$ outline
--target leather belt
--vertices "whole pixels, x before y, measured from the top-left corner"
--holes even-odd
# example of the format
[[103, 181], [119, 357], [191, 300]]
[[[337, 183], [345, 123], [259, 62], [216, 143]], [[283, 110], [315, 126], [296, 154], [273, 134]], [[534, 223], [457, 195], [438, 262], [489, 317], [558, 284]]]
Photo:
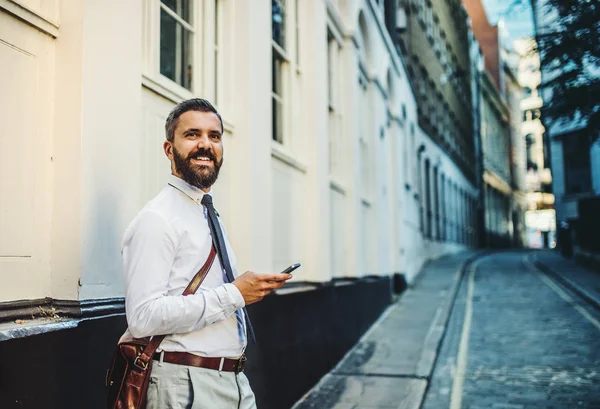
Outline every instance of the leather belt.
[[156, 360], [174, 364], [206, 368], [220, 371], [240, 373], [244, 370], [244, 366], [247, 359], [245, 353], [238, 359], [234, 359], [215, 357], [204, 357], [185, 352], [172, 352], [164, 351], [161, 353], [155, 353], [153, 357]]

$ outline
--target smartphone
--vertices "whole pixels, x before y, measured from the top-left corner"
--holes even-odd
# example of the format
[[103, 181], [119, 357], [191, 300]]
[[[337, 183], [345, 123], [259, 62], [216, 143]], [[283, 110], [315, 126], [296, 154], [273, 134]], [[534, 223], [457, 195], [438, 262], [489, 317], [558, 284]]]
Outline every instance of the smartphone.
[[301, 266], [301, 264], [300, 263], [296, 263], [291, 265], [283, 271], [282, 270], [281, 274], [290, 274], [295, 270]]

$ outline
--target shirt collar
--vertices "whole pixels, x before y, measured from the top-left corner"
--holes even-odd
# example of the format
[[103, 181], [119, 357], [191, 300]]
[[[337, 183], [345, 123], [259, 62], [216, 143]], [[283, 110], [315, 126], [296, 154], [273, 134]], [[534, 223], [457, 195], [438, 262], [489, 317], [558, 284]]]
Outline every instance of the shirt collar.
[[200, 189], [188, 183], [184, 180], [172, 174], [169, 177], [169, 181], [168, 183], [188, 196], [193, 200], [198, 203], [200, 203], [202, 199], [205, 194], [212, 194], [212, 189], [207, 193]]

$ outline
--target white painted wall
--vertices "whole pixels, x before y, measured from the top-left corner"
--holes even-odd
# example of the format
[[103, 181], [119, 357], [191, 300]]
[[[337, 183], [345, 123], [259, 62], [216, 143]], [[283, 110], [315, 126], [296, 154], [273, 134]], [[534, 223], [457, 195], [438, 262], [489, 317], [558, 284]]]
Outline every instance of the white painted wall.
[[[228, 230], [241, 270], [278, 271], [295, 261], [303, 263], [294, 280], [327, 281], [334, 277], [405, 273], [412, 282], [425, 261], [465, 247], [456, 243], [423, 239], [419, 227], [419, 206], [417, 200], [417, 149], [423, 143], [426, 156], [447, 180], [474, 197], [475, 191], [453, 162], [417, 125], [416, 103], [401, 56], [397, 55], [385, 28], [382, 11], [370, 1], [333, 2], [303, 0], [298, 4], [299, 42], [291, 32], [289, 41], [300, 46], [286, 69], [287, 105], [285, 144], [276, 144], [271, 138], [271, 2], [264, 0], [253, 2], [224, 2], [220, 8], [222, 26], [219, 60], [218, 107], [225, 119], [225, 162], [215, 190], [215, 201]], [[197, 39], [199, 79], [192, 92], [171, 85], [156, 71], [156, 34], [151, 11], [157, 0], [137, 2], [57, 0], [49, 19], [61, 22], [38, 30], [0, 10], [0, 55], [12, 63], [0, 65], [0, 80], [5, 94], [0, 97], [1, 193], [0, 266], [4, 277], [9, 277], [0, 290], [0, 301], [39, 298], [83, 299], [123, 296], [120, 244], [123, 231], [140, 208], [164, 186], [170, 169], [161, 147], [164, 137], [164, 120], [176, 102], [195, 95], [214, 99], [214, 62], [205, 42], [214, 42], [214, 37]], [[341, 39], [339, 54], [339, 175], [330, 174], [327, 48], [327, 24], [335, 24]], [[466, 204], [455, 198], [451, 217], [457, 217]], [[200, 15], [212, 15], [212, 2], [204, 2]], [[366, 40], [359, 35], [359, 12], [363, 15]], [[18, 135], [21, 143], [14, 146], [12, 135]], [[38, 88], [31, 87], [31, 77], [37, 78]], [[14, 117], [26, 128], [17, 127]], [[36, 121], [29, 120], [34, 110]], [[361, 152], [361, 137], [366, 150]]]

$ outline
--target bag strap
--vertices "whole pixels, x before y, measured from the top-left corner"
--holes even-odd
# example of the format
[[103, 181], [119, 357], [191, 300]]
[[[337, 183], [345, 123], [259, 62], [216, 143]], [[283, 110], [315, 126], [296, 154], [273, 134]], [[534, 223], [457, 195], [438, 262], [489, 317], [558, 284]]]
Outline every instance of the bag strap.
[[[213, 244], [212, 246], [208, 258], [205, 263], [192, 279], [184, 291], [182, 295], [187, 296], [195, 293], [207, 275], [214, 261], [216, 254], [216, 250]], [[145, 370], [161, 342], [162, 342], [166, 335], [159, 335], [152, 338], [147, 346], [141, 354], [135, 359], [134, 364], [139, 368]]]

